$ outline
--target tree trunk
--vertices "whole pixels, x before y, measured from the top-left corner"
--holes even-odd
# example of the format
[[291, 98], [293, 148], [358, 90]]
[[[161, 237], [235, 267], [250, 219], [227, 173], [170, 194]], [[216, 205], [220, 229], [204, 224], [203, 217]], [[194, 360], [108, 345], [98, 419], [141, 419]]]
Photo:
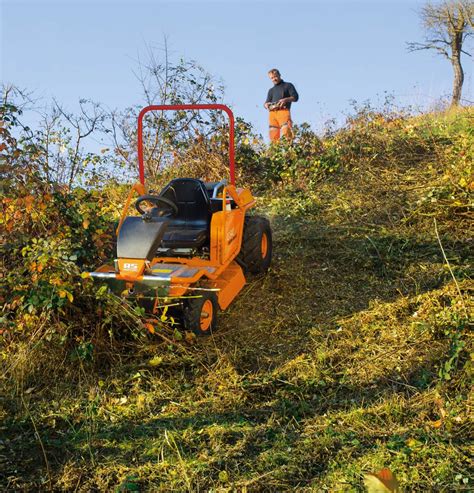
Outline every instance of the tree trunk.
[[452, 107], [458, 106], [461, 100], [462, 88], [464, 80], [464, 74], [463, 69], [461, 63], [461, 52], [462, 40], [461, 35], [457, 35], [453, 38], [452, 49], [452, 54], [451, 61], [453, 68], [454, 73], [453, 90], [451, 104]]

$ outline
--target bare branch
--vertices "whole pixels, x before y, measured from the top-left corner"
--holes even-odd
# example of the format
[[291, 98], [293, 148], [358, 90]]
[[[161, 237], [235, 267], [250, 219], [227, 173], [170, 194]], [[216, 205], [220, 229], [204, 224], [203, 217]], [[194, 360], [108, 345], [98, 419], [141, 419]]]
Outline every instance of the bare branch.
[[[182, 59], [174, 61], [170, 53], [168, 41], [165, 37], [162, 46], [158, 48], [146, 46], [146, 61], [137, 56], [137, 67], [133, 72], [141, 87], [143, 99], [146, 105], [159, 104], [214, 103], [221, 97], [223, 90], [222, 86], [213, 84], [213, 77], [195, 62]], [[220, 120], [214, 117], [210, 118], [194, 112], [161, 112], [147, 115], [143, 122], [143, 141], [145, 168], [149, 176], [156, 177], [171, 161], [174, 150], [190, 145], [197, 134], [204, 135], [213, 128], [218, 128]], [[121, 112], [115, 112], [109, 115], [111, 139], [116, 150], [116, 155], [123, 157], [128, 164], [135, 165], [136, 148], [137, 144], [136, 121], [141, 104]]]
[[[103, 122], [105, 118], [105, 111], [101, 108], [100, 104], [87, 100], [79, 100], [80, 110], [80, 116], [77, 116], [64, 110], [64, 108], [55, 100], [53, 100], [56, 109], [69, 124], [75, 132], [75, 138], [72, 155], [69, 158], [70, 164], [69, 173], [69, 177], [67, 181], [68, 186], [72, 185], [78, 172], [81, 161], [81, 145], [82, 141], [93, 133]], [[90, 106], [89, 110], [86, 105]]]

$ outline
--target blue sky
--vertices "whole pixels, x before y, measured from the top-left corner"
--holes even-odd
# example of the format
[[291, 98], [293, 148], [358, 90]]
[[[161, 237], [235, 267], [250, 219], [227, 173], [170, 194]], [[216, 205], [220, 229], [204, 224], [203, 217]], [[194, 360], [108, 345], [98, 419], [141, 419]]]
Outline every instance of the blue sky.
[[[271, 83], [267, 77], [267, 69], [278, 67], [284, 79], [293, 82], [300, 94], [300, 101], [293, 106], [293, 119], [297, 122], [308, 121], [318, 130], [327, 119], [338, 118], [350, 109], [349, 100], [383, 100], [385, 90], [402, 103], [430, 107], [442, 96], [450, 95], [452, 80], [451, 66], [447, 60], [428, 52], [407, 53], [406, 42], [422, 40], [422, 33], [417, 11], [423, 2], [415, 0], [377, 1], [236, 1], [118, 1], [106, 0], [84, 1], [1, 0], [1, 80], [33, 91], [46, 100], [53, 96], [71, 110], [75, 109], [79, 98], [89, 98], [119, 109], [140, 102], [140, 87], [133, 74], [138, 56], [146, 56], [146, 45], [161, 47], [165, 35], [172, 55], [195, 60], [216, 77], [222, 79], [226, 88], [225, 102], [233, 108], [236, 114], [253, 123], [257, 131], [266, 135], [266, 112], [262, 106]], [[464, 57], [466, 76], [463, 96], [474, 101], [472, 59]]]

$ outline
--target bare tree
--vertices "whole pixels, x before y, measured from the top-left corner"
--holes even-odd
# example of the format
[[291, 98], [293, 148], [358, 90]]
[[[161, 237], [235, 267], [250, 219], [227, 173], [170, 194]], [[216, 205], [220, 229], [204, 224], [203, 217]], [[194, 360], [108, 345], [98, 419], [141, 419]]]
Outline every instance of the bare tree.
[[464, 73], [461, 61], [461, 53], [471, 56], [463, 47], [466, 39], [474, 34], [474, 2], [470, 0], [453, 0], [439, 3], [426, 3], [419, 12], [425, 32], [425, 42], [408, 42], [408, 50], [412, 52], [422, 50], [432, 50], [448, 58], [452, 64], [454, 75], [451, 105], [456, 107], [460, 103], [464, 78]]
[[55, 100], [53, 110], [49, 118], [44, 118], [44, 128], [47, 138], [51, 136], [54, 127], [62, 117], [69, 128], [64, 128], [63, 131], [72, 132], [72, 136], [67, 138], [67, 152], [63, 158], [61, 156], [61, 141], [57, 142], [59, 150], [57, 154], [57, 172], [62, 172], [61, 180], [70, 187], [73, 185], [74, 181], [85, 161], [81, 146], [86, 138], [95, 132], [104, 130], [102, 125], [106, 117], [105, 113], [100, 104], [82, 98], [79, 102], [80, 113], [76, 115], [68, 112]]
[[[79, 100], [79, 113], [70, 113], [55, 100], [45, 104], [41, 98], [34, 98], [34, 93], [28, 92], [12, 85], [3, 85], [0, 100], [0, 174], [12, 171], [13, 167], [18, 168], [18, 176], [22, 170], [26, 176], [28, 167], [25, 163], [29, 161], [40, 179], [45, 183], [69, 187], [92, 182], [96, 183], [110, 176], [114, 171], [111, 167], [111, 159], [105, 154], [109, 149], [102, 149], [99, 154], [88, 149], [92, 141], [99, 144], [96, 138], [111, 131], [103, 126], [107, 114], [100, 104], [86, 99]], [[31, 129], [24, 122], [34, 122], [35, 129]], [[11, 142], [2, 142], [7, 134]], [[21, 147], [21, 154], [13, 151]], [[28, 155], [28, 160], [22, 157]]]
[[[220, 102], [223, 95], [223, 87], [205, 70], [196, 61], [183, 59], [173, 60], [170, 55], [166, 39], [163, 47], [159, 50], [148, 46], [145, 61], [138, 57], [137, 68], [134, 73], [141, 88], [143, 102], [123, 111], [112, 111], [110, 115], [112, 141], [116, 155], [126, 162], [131, 168], [136, 169], [137, 163], [136, 153], [137, 141], [136, 125], [138, 113], [144, 105], [163, 104], [191, 104]], [[222, 126], [224, 120], [220, 114], [215, 112], [190, 112], [178, 111], [172, 113], [168, 112], [150, 113], [145, 116], [143, 133], [145, 169], [149, 177], [156, 177], [168, 165], [173, 161], [173, 156], [176, 151], [195, 139], [211, 133]]]

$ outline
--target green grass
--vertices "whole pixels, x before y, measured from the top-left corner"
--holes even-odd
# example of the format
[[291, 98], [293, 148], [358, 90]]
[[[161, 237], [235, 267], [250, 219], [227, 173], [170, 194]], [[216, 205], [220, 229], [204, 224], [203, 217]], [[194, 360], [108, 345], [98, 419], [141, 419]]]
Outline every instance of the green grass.
[[[362, 491], [364, 474], [388, 467], [396, 474], [404, 491], [465, 491], [472, 489], [470, 425], [473, 401], [470, 391], [472, 340], [466, 327], [472, 310], [469, 230], [464, 214], [435, 214], [418, 203], [439, 185], [442, 163], [406, 167], [375, 160], [335, 174], [310, 190], [286, 193], [283, 186], [259, 198], [258, 208], [271, 218], [275, 239], [274, 263], [267, 276], [250, 279], [246, 288], [220, 319], [220, 331], [208, 339], [164, 343], [158, 336], [131, 343], [105, 365], [97, 355], [94, 361], [69, 361], [67, 378], [31, 378], [6, 387], [1, 403], [0, 479], [5, 490], [110, 491]], [[436, 216], [438, 233], [450, 265], [445, 263], [432, 218]]]

